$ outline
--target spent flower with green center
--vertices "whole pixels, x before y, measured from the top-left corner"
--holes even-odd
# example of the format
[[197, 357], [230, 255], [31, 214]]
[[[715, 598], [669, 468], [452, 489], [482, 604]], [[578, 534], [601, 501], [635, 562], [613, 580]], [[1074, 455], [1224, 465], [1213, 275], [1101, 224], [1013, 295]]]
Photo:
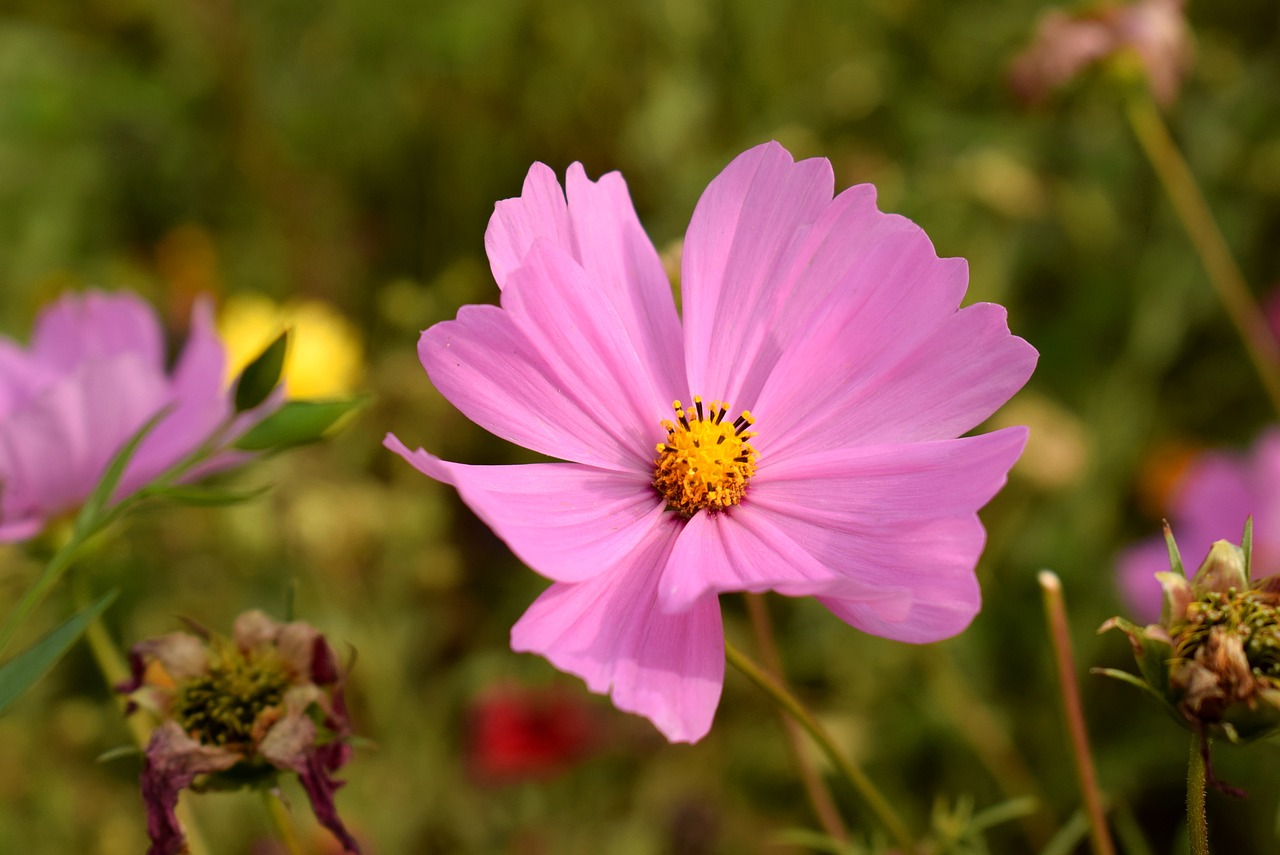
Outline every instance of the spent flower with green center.
[[179, 632], [141, 642], [130, 650], [131, 679], [117, 688], [131, 697], [131, 710], [146, 709], [159, 722], [146, 747], [141, 786], [148, 813], [148, 832], [152, 843], [147, 855], [176, 855], [184, 850], [184, 837], [174, 812], [181, 789], [273, 788], [281, 771], [297, 773], [319, 821], [335, 835], [347, 853], [359, 853], [360, 849], [337, 815], [333, 795], [341, 784], [330, 777], [349, 759], [350, 726], [342, 690], [344, 680], [332, 650], [320, 632], [302, 622], [278, 623], [256, 609], [238, 616], [230, 639], [200, 630], [199, 634]]
[[1107, 669], [1103, 673], [1133, 682], [1159, 699], [1180, 723], [1199, 734], [1222, 735], [1234, 742], [1248, 741], [1280, 727], [1280, 576], [1250, 581], [1252, 522], [1248, 521], [1240, 547], [1222, 539], [1214, 544], [1192, 580], [1187, 580], [1172, 532], [1165, 528], [1172, 570], [1156, 574], [1164, 593], [1160, 623], [1141, 627], [1117, 616], [1105, 622], [1099, 631], [1119, 628], [1129, 636], [1143, 678]]

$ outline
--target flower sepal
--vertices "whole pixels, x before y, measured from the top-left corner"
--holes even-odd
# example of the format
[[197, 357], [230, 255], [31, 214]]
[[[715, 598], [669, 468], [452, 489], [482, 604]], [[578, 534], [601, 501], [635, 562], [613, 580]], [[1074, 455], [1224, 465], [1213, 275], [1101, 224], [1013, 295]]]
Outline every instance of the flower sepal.
[[1107, 620], [1098, 631], [1120, 628], [1129, 637], [1141, 678], [1104, 669], [1102, 673], [1144, 686], [1165, 705], [1182, 725], [1197, 733], [1222, 736], [1233, 742], [1247, 742], [1280, 728], [1280, 577], [1267, 577], [1251, 583], [1252, 520], [1248, 520], [1240, 546], [1217, 540], [1191, 580], [1187, 581], [1176, 544], [1165, 526], [1172, 570], [1156, 574], [1164, 595], [1160, 623], [1140, 627], [1118, 616]]

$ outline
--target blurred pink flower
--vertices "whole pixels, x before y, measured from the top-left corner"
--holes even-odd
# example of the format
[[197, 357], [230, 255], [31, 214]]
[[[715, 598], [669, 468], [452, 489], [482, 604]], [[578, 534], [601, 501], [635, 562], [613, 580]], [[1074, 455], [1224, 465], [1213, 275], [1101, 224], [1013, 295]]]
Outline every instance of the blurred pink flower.
[[[1254, 519], [1253, 579], [1280, 574], [1280, 427], [1265, 432], [1248, 456], [1217, 451], [1205, 453], [1189, 465], [1173, 489], [1168, 518], [1185, 566], [1194, 571], [1216, 540], [1239, 541], [1247, 516]], [[1153, 574], [1171, 569], [1164, 537], [1157, 535], [1122, 552], [1118, 562], [1118, 581], [1123, 595], [1138, 622], [1151, 622], [1159, 617], [1163, 590]]]
[[1027, 102], [1036, 103], [1046, 98], [1050, 92], [1067, 84], [1094, 63], [1129, 50], [1136, 55], [1158, 101], [1167, 105], [1175, 99], [1182, 77], [1190, 66], [1192, 57], [1191, 34], [1183, 12], [1184, 0], [1138, 0], [1127, 5], [1104, 5], [1070, 13], [1057, 9], [1048, 10], [1041, 18], [1032, 44], [1014, 59], [1010, 72], [1010, 82], [1016, 93]]
[[567, 170], [567, 197], [550, 168], [534, 164], [519, 198], [498, 202], [485, 239], [492, 270], [502, 291], [501, 306], [471, 306], [422, 333], [418, 353], [434, 385], [464, 414], [503, 439], [571, 462], [479, 467], [447, 462], [388, 435], [385, 444], [427, 475], [456, 486], [462, 499], [534, 570], [554, 581], [511, 631], [514, 650], [540, 653], [625, 710], [647, 716], [671, 741], [696, 741], [707, 733], [721, 692], [724, 658], [719, 592], [773, 590], [788, 596], [816, 596], [840, 618], [869, 633], [912, 642], [934, 641], [964, 630], [981, 604], [974, 568], [985, 538], [976, 511], [997, 492], [1026, 441], [1025, 427], [960, 439], [1023, 386], [1037, 360], [1034, 348], [1009, 333], [1003, 308], [988, 303], [958, 309], [968, 283], [964, 259], [939, 259], [924, 232], [907, 219], [877, 211], [873, 186], [856, 185], [833, 199], [833, 170], [825, 158], [795, 162], [781, 146], [770, 142], [739, 155], [704, 191], [685, 237], [682, 262], [683, 324], [657, 252], [638, 223], [625, 183], [617, 172], [592, 183], [579, 163]]
[[91, 292], [66, 295], [38, 315], [29, 350], [0, 337], [0, 541], [22, 540], [39, 532], [51, 517], [74, 508], [90, 495], [113, 456], [144, 423], [167, 406], [173, 408], [141, 443], [122, 477], [117, 497], [136, 490], [195, 450], [233, 410], [223, 376], [223, 348], [214, 332], [209, 305], [200, 301], [193, 311], [189, 341], [171, 373], [167, 371], [162, 327], [149, 305], [132, 294]]

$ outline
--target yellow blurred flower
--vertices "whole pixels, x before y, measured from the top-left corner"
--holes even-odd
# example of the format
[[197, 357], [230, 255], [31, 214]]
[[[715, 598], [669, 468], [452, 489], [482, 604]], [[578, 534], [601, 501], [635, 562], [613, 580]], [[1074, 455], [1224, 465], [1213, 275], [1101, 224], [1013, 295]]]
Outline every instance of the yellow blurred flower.
[[241, 294], [231, 295], [223, 304], [218, 325], [219, 333], [228, 351], [228, 380], [229, 384], [286, 327], [292, 331], [283, 376], [287, 396], [294, 399], [338, 397], [352, 393], [363, 373], [363, 345], [357, 328], [334, 307], [322, 301], [308, 299], [278, 304], [261, 294]]

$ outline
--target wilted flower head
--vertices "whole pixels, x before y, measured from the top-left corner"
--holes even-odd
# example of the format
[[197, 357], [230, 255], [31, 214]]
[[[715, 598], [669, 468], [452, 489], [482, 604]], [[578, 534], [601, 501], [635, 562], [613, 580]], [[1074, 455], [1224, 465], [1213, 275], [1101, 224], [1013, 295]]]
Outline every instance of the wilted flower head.
[[816, 596], [840, 618], [870, 633], [916, 643], [944, 638], [965, 629], [980, 606], [974, 568], [985, 537], [975, 512], [995, 494], [1026, 441], [1024, 427], [956, 439], [989, 416], [1027, 381], [1037, 353], [1008, 330], [1004, 309], [987, 303], [959, 309], [968, 281], [963, 259], [939, 259], [924, 232], [908, 219], [879, 212], [869, 184], [836, 195], [831, 164], [823, 158], [798, 162], [772, 142], [739, 155], [705, 190], [684, 239], [681, 275], [683, 321], [658, 254], [639, 224], [622, 177], [614, 172], [591, 182], [580, 163], [569, 167], [565, 190], [548, 166], [532, 166], [520, 197], [498, 203], [485, 238], [492, 271], [502, 291], [501, 306], [471, 306], [422, 333], [418, 353], [435, 387], [470, 418], [502, 438], [569, 463], [476, 467], [444, 461], [388, 435], [386, 444], [425, 474], [455, 486], [463, 500], [533, 569], [554, 581], [511, 631], [515, 650], [540, 653], [622, 708], [646, 716], [672, 741], [698, 741], [707, 731], [719, 700], [725, 663], [718, 593], [773, 590], [789, 596]]
[[[1241, 520], [1250, 516], [1256, 521], [1252, 560], [1255, 577], [1280, 574], [1280, 428], [1263, 433], [1248, 456], [1219, 451], [1204, 453], [1186, 467], [1173, 489], [1167, 516], [1186, 555], [1205, 555], [1215, 541], [1238, 532]], [[1169, 568], [1168, 551], [1162, 538], [1154, 537], [1124, 551], [1118, 561], [1118, 584], [1131, 611], [1140, 621], [1153, 621], [1159, 613], [1161, 594], [1155, 575]]]
[[1136, 58], [1156, 97], [1163, 104], [1170, 104], [1176, 96], [1181, 80], [1191, 62], [1191, 34], [1183, 13], [1184, 0], [1137, 0], [1125, 5], [1102, 4], [1068, 12], [1058, 9], [1049, 10], [1041, 18], [1032, 44], [1015, 59], [1010, 70], [1010, 81], [1016, 93], [1026, 101], [1034, 103], [1044, 100], [1051, 92], [1071, 82], [1087, 68], [1104, 60], [1127, 56]]
[[163, 331], [153, 309], [138, 297], [125, 293], [67, 294], [37, 317], [29, 349], [0, 337], [0, 541], [22, 540], [39, 532], [50, 518], [74, 508], [87, 498], [118, 451], [152, 416], [171, 408], [131, 457], [115, 494], [131, 493], [196, 450], [233, 411], [224, 379], [224, 351], [213, 330], [209, 304], [198, 301], [193, 312], [189, 339], [171, 372], [167, 369]]
[[340, 784], [331, 777], [349, 758], [350, 725], [343, 695], [343, 678], [332, 650], [320, 632], [303, 622], [278, 623], [256, 609], [238, 616], [231, 637], [179, 632], [139, 643], [130, 650], [131, 680], [117, 689], [131, 695], [132, 706], [150, 711], [160, 722], [147, 745], [141, 783], [148, 814], [149, 855], [175, 855], [183, 850], [183, 835], [174, 812], [181, 789], [234, 789], [246, 786], [272, 787], [281, 771], [297, 773], [318, 820], [340, 840], [346, 852], [358, 853], [360, 849], [337, 815], [333, 796]]
[[1146, 687], [1195, 732], [1222, 733], [1233, 741], [1248, 740], [1280, 726], [1280, 577], [1270, 576], [1254, 582], [1250, 579], [1252, 524], [1246, 526], [1243, 547], [1221, 540], [1214, 543], [1193, 579], [1188, 583], [1172, 533], [1166, 528], [1171, 570], [1157, 574], [1164, 595], [1160, 623], [1141, 627], [1117, 617], [1106, 622], [1101, 629], [1119, 628], [1129, 635]]

